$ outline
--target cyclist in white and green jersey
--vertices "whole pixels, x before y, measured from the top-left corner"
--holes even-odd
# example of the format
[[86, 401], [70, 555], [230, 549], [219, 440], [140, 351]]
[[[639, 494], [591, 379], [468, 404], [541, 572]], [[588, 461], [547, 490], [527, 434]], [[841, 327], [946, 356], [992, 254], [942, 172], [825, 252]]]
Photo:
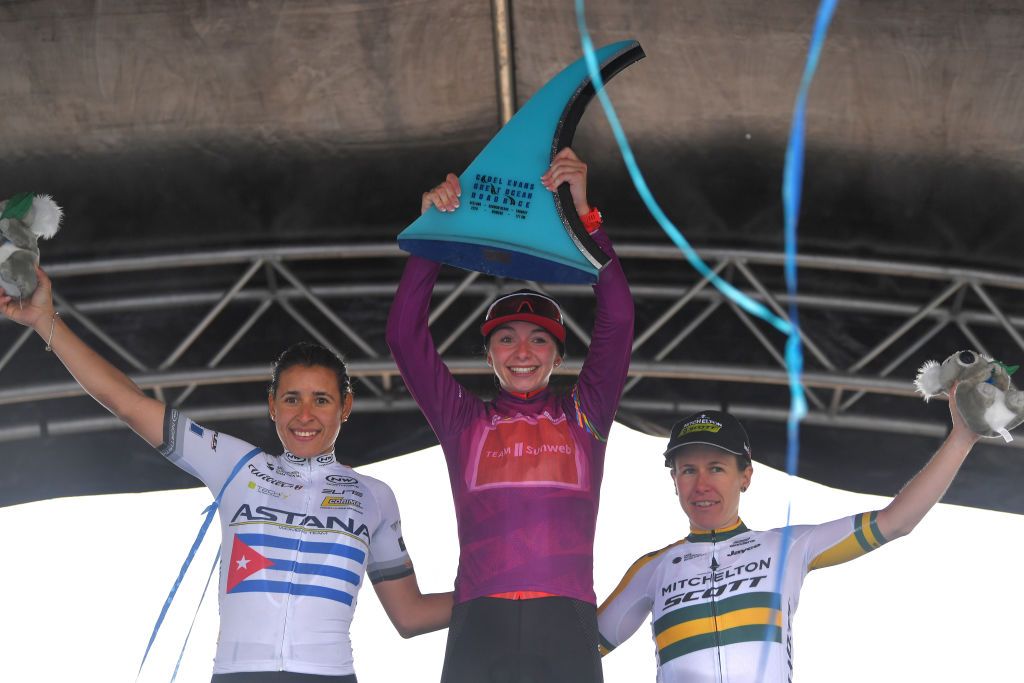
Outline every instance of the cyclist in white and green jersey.
[[655, 642], [659, 683], [779, 683], [793, 679], [792, 624], [802, 582], [809, 571], [849, 561], [911, 531], [943, 495], [977, 439], [953, 407], [951, 433], [929, 462], [884, 509], [854, 515], [818, 525], [800, 525], [764, 531], [749, 530], [739, 516], [739, 497], [749, 487], [752, 475], [750, 442], [741, 423], [728, 413], [710, 410], [692, 415], [674, 425], [665, 455], [683, 511], [689, 519], [690, 532], [685, 538], [637, 559], [597, 612], [603, 656], [628, 639], [649, 616]]

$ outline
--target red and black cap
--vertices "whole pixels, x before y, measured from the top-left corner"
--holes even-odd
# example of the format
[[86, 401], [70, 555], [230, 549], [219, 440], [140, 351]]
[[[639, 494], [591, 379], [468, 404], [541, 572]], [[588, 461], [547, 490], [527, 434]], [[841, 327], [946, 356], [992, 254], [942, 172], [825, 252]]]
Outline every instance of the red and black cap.
[[553, 299], [531, 289], [523, 289], [499, 297], [492, 302], [487, 311], [484, 322], [480, 329], [482, 335], [486, 337], [499, 326], [512, 321], [523, 321], [535, 324], [552, 334], [563, 345], [567, 336], [559, 306]]
[[708, 410], [693, 414], [675, 423], [671, 430], [669, 442], [664, 453], [667, 467], [672, 465], [670, 455], [679, 448], [690, 445], [705, 445], [717, 448], [739, 456], [749, 464], [751, 460], [750, 440], [745, 429], [738, 419], [723, 411]]

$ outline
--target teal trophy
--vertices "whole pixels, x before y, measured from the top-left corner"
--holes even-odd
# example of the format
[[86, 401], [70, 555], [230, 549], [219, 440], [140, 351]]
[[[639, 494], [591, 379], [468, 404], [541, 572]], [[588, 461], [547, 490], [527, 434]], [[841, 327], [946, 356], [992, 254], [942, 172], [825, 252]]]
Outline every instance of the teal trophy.
[[[585, 229], [575, 210], [567, 185], [561, 186], [556, 194], [548, 191], [538, 182], [558, 151], [571, 145], [578, 124], [595, 91], [583, 59], [577, 60], [550, 80], [507, 123], [459, 177], [462, 189], [461, 208], [449, 214], [431, 208], [399, 234], [399, 247], [408, 252], [457, 267], [503, 277], [565, 283], [594, 283], [608, 258]], [[645, 55], [637, 41], [621, 41], [595, 51], [604, 82]]]

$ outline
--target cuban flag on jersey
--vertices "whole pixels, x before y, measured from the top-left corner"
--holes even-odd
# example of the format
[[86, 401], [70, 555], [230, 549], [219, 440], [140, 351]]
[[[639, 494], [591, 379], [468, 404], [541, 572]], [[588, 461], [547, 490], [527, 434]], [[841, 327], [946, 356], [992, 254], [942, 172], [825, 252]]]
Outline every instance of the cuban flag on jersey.
[[248, 592], [267, 592], [318, 597], [351, 605], [358, 589], [366, 554], [364, 550], [339, 543], [318, 542], [260, 533], [238, 533], [234, 537], [225, 591], [229, 594]]

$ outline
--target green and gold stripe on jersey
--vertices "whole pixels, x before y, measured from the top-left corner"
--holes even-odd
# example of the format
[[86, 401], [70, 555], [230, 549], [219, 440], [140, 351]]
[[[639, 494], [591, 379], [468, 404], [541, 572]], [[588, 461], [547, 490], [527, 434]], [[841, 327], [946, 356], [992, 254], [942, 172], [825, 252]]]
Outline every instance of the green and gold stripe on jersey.
[[853, 530], [850, 535], [812, 559], [808, 566], [808, 570], [812, 570], [835, 565], [843, 563], [861, 556], [883, 545], [887, 540], [880, 531], [877, 524], [877, 511], [858, 514], [853, 517]]
[[660, 665], [664, 664], [673, 659], [704, 649], [744, 642], [782, 642], [782, 618], [780, 594], [775, 592], [755, 592], [677, 609], [662, 616], [654, 622], [654, 631]]

